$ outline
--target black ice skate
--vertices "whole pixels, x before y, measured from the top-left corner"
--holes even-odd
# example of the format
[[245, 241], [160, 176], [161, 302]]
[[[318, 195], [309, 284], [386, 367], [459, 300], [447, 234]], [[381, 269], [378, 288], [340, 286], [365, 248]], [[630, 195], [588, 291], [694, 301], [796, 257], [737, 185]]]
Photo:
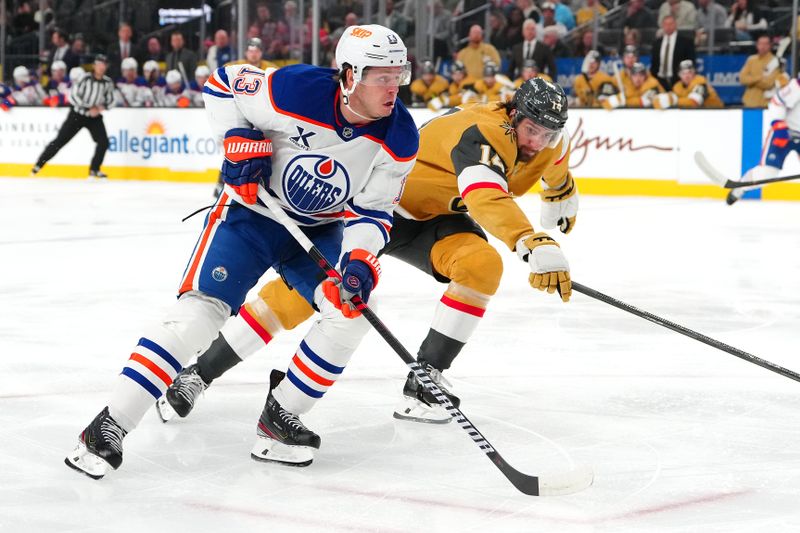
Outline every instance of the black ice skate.
[[201, 394], [207, 389], [210, 384], [205, 382], [199, 373], [199, 367], [196, 363], [183, 369], [176, 377], [163, 396], [156, 401], [156, 409], [161, 420], [165, 423], [174, 418], [176, 414], [182, 418], [186, 417], [192, 410]]
[[[452, 418], [448, 411], [441, 405], [437, 401], [433, 394], [426, 390], [422, 384], [417, 380], [413, 372], [409, 372], [407, 379], [404, 385], [403, 392], [404, 400], [394, 413], [394, 418], [419, 422], [441, 424], [448, 423]], [[432, 378], [432, 380], [457, 409], [460, 405], [460, 399], [449, 391], [453, 384], [444, 378], [441, 371], [421, 359], [419, 362]]]
[[110, 415], [106, 406], [79, 436], [79, 443], [70, 455], [65, 458], [65, 464], [85, 474], [94, 479], [101, 479], [105, 474], [109, 466], [114, 469], [118, 469], [122, 462], [122, 441], [127, 433]]
[[104, 180], [108, 179], [108, 175], [107, 175], [103, 172], [99, 170], [91, 170], [89, 173], [89, 180]]
[[306, 427], [297, 416], [282, 408], [273, 395], [273, 391], [284, 377], [284, 372], [273, 370], [270, 376], [270, 391], [268, 397], [257, 426], [257, 441], [251, 452], [251, 458], [260, 461], [269, 461], [294, 466], [307, 466], [313, 462], [313, 449], [319, 449], [321, 442], [320, 437]]

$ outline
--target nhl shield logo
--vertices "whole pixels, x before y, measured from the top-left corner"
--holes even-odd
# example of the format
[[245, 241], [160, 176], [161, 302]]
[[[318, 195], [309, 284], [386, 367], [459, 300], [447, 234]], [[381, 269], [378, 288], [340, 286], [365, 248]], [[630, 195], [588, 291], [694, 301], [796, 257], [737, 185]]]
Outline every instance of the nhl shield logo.
[[328, 211], [343, 203], [349, 197], [350, 185], [349, 175], [345, 167], [339, 162], [327, 156], [312, 154], [303, 154], [297, 156], [286, 165], [282, 179], [282, 187], [285, 198], [292, 208], [301, 213], [312, 214]]
[[212, 274], [213, 279], [218, 282], [222, 282], [226, 280], [228, 276], [227, 270], [222, 266], [218, 266], [213, 269]]

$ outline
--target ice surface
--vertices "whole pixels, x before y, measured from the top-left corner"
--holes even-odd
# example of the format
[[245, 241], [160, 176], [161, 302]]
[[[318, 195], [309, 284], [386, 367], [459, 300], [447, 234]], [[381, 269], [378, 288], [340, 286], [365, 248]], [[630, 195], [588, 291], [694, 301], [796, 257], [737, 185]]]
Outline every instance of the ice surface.
[[[295, 469], [253, 462], [249, 454], [270, 368], [284, 368], [307, 325], [282, 335], [266, 351], [232, 370], [213, 385], [190, 418], [163, 426], [152, 411], [126, 440], [124, 466], [97, 483], [68, 469], [62, 462], [81, 430], [106, 403], [113, 381], [145, 326], [169, 305], [202, 223], [202, 215], [181, 223], [182, 216], [212, 202], [210, 185], [1, 179], [0, 196], [0, 531], [324, 531], [796, 531], [800, 522], [800, 384], [576, 293], [569, 304], [528, 288], [526, 268], [506, 249], [504, 281], [477, 333], [449, 373], [467, 415], [514, 467], [530, 473], [557, 472], [582, 463], [594, 467], [595, 485], [577, 495], [538, 499], [518, 494], [457, 426], [414, 425], [390, 417], [405, 376], [405, 365], [373, 332], [355, 355], [343, 378], [304, 420], [323, 437], [323, 446], [311, 468]], [[721, 200], [582, 197], [577, 227], [569, 237], [554, 233], [569, 259], [575, 281], [800, 372], [800, 203], [742, 202], [728, 208]], [[443, 286], [393, 259], [385, 258], [378, 314], [413, 353], [423, 338]], [[538, 221], [536, 196], [521, 201]]]

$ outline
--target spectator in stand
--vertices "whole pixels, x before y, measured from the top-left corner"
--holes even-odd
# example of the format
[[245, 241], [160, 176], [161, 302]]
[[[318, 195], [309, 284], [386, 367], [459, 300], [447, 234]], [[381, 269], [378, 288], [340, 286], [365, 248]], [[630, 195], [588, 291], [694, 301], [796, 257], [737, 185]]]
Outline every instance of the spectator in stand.
[[143, 66], [143, 71], [145, 80], [148, 87], [152, 90], [155, 96], [155, 89], [166, 85], [166, 80], [161, 76], [159, 63], [154, 60], [148, 60]]
[[[35, 31], [38, 26], [35, 20], [31, 6], [29, 1], [23, 1], [18, 6], [11, 23], [11, 34], [16, 37], [18, 37]], [[65, 33], [63, 36], [66, 41], [67, 36]]]
[[[434, 35], [433, 48], [434, 62], [441, 58], [450, 57], [451, 53], [450, 42], [452, 13], [444, 8], [443, 0], [435, 0], [433, 3], [433, 29]], [[332, 39], [332, 48], [335, 49], [336, 43]]]
[[56, 29], [51, 36], [51, 41], [53, 48], [48, 57], [48, 64], [51, 65], [56, 61], [63, 61], [69, 69], [79, 65], [79, 59], [72, 53], [67, 33], [60, 29]]
[[108, 75], [113, 79], [117, 79], [121, 73], [121, 63], [124, 59], [133, 57], [135, 53], [132, 41], [133, 33], [131, 25], [123, 21], [119, 26], [117, 34], [118, 40], [111, 44], [107, 50], [107, 56], [109, 60], [109, 66]]
[[[256, 19], [250, 26], [257, 26], [258, 30], [251, 38], [261, 38], [265, 50], [269, 50], [272, 45], [272, 40], [276, 35], [278, 28], [278, 22], [274, 19], [272, 11], [266, 1], [261, 1], [256, 4]], [[219, 67], [232, 60], [234, 56], [232, 54], [231, 57], [218, 63]]]
[[576, 20], [570, 8], [563, 4], [561, 0], [551, 0], [555, 7], [555, 21], [563, 25], [569, 31], [576, 27]]
[[531, 59], [527, 59], [523, 62], [523, 66], [521, 74], [514, 82], [514, 86], [518, 89], [524, 82], [536, 77], [539, 77], [551, 82], [554, 80], [549, 76], [541, 72], [535, 60]]
[[586, 0], [586, 5], [578, 10], [576, 14], [576, 21], [578, 25], [582, 25], [591, 22], [595, 17], [599, 17], [601, 21], [607, 10], [598, 0]]
[[85, 39], [82, 33], [77, 33], [72, 37], [71, 52], [76, 59], [77, 57], [78, 64], [84, 64], [91, 61]]
[[71, 85], [67, 73], [67, 65], [62, 61], [59, 60], [54, 62], [51, 68], [51, 75], [45, 90], [47, 94], [43, 101], [44, 105], [52, 107], [62, 107], [68, 105], [67, 99]]
[[600, 63], [601, 55], [596, 51], [593, 50], [588, 52], [583, 62], [581, 74], [576, 77], [573, 86], [573, 92], [579, 106], [586, 107], [601, 107], [604, 100], [618, 92], [615, 82], [608, 74], [600, 70]]
[[197, 63], [197, 55], [192, 51], [185, 48], [185, 40], [182, 32], [178, 31], [173, 31], [170, 36], [171, 52], [167, 54], [165, 61], [167, 70], [177, 70], [181, 75], [185, 83], [188, 83], [191, 75], [195, 70]]
[[657, 22], [655, 14], [645, 6], [644, 0], [630, 0], [625, 9], [625, 14], [623, 20], [623, 27], [630, 29], [652, 28], [657, 26]]
[[661, 22], [662, 37], [656, 40], [653, 46], [651, 54], [651, 72], [665, 88], [672, 87], [678, 79], [678, 66], [686, 59], [695, 60], [695, 51], [694, 40], [683, 37], [678, 34], [675, 17], [668, 15]]
[[555, 28], [559, 31], [559, 36], [563, 38], [566, 35], [567, 31], [566, 27], [555, 20], [555, 4], [549, 1], [542, 4], [541, 12], [542, 16], [540, 23], [538, 24], [540, 33], [543, 33], [544, 28]]
[[230, 44], [228, 34], [225, 30], [221, 29], [215, 32], [214, 37], [214, 44], [209, 49], [207, 55], [206, 62], [209, 69], [214, 70], [233, 60], [235, 56], [235, 52]]
[[[561, 40], [557, 28], [554, 27], [544, 28], [543, 33], [542, 42], [549, 47], [554, 58], [559, 58], [570, 57], [571, 54], [569, 49]], [[553, 76], [555, 80], [555, 74]]]
[[154, 94], [157, 107], [170, 107], [185, 108], [190, 107], [192, 102], [191, 96], [185, 83], [182, 74], [176, 70], [171, 70], [167, 72], [165, 79], [167, 81], [165, 86], [153, 92]]
[[13, 72], [13, 82], [11, 94], [17, 105], [22, 106], [37, 106], [42, 105], [44, 100], [47, 96], [42, 86], [32, 77], [30, 72], [26, 66], [17, 66]]
[[353, 12], [348, 12], [344, 17], [344, 21], [343, 25], [337, 28], [331, 33], [330, 37], [331, 41], [339, 43], [338, 42], [341, 37], [346, 29], [351, 26], [358, 25], [359, 23], [359, 18], [357, 14]]
[[704, 76], [697, 74], [692, 60], [685, 60], [680, 62], [679, 71], [679, 79], [672, 87], [670, 92], [658, 95], [653, 102], [655, 108], [664, 109], [672, 107], [683, 108], [721, 108], [725, 106], [713, 87]]
[[211, 71], [208, 66], [201, 65], [196, 68], [195, 73], [195, 79], [188, 85], [193, 107], [204, 107], [203, 94], [203, 89], [206, 82], [210, 76]]
[[735, 0], [731, 7], [730, 14], [726, 21], [726, 27], [735, 28], [736, 36], [736, 40], [752, 40], [754, 36], [764, 32], [767, 28], [767, 22], [759, 10], [753, 6], [752, 0]]
[[437, 73], [434, 63], [428, 59], [422, 62], [420, 69], [420, 77], [414, 80], [410, 86], [410, 90], [412, 97], [412, 105], [415, 107], [424, 107], [433, 99], [448, 91], [449, 83], [447, 79]]
[[411, 35], [413, 27], [413, 22], [400, 11], [394, 9], [394, 0], [385, 0], [386, 16], [384, 26], [388, 27], [394, 31], [405, 41]]
[[525, 19], [522, 30], [524, 41], [512, 47], [508, 70], [507, 71], [509, 78], [513, 79], [517, 76], [521, 75], [522, 68], [525, 61], [531, 59], [535, 61], [537, 65], [540, 65], [549, 76], [554, 79], [557, 73], [556, 68], [556, 63], [551, 49], [543, 43], [537, 40], [537, 25], [532, 19]]
[[580, 36], [580, 39], [576, 45], [574, 56], [577, 57], [585, 57], [593, 50], [602, 56], [606, 55], [606, 51], [599, 45], [595, 47], [594, 45], [594, 33], [590, 28], [586, 28]]
[[703, 43], [707, 41], [708, 35], [712, 28], [718, 29], [726, 27], [727, 15], [725, 8], [718, 4], [713, 0], [698, 0], [697, 19], [696, 43]]
[[144, 65], [149, 61], [153, 61], [160, 63], [164, 61], [165, 57], [159, 39], [155, 37], [150, 37], [147, 41], [145, 47], [137, 59], [138, 63]]
[[498, 10], [492, 10], [489, 16], [488, 35], [488, 42], [499, 51], [503, 51], [510, 48], [507, 43], [505, 33], [506, 28], [508, 24], [504, 15]]
[[516, 0], [515, 3], [518, 8], [522, 11], [525, 18], [529, 18], [533, 20], [538, 23], [541, 21], [541, 13], [538, 8], [534, 3], [533, 0]]
[[262, 42], [258, 37], [248, 40], [245, 52], [245, 57], [242, 59], [228, 63], [228, 65], [245, 64], [253, 65], [262, 70], [266, 70], [268, 68], [277, 68], [276, 65], [263, 59], [263, 53]]
[[508, 22], [504, 31], [505, 41], [506, 45], [502, 50], [509, 50], [514, 46], [522, 42], [523, 38], [522, 29], [525, 20], [526, 20], [521, 10], [516, 7], [512, 7], [508, 13]]
[[658, 22], [660, 26], [666, 16], [671, 16], [676, 20], [677, 29], [682, 30], [695, 30], [697, 26], [696, 9], [694, 5], [687, 0], [666, 0], [660, 5], [658, 16]]
[[749, 56], [739, 75], [741, 84], [745, 86], [745, 90], [742, 99], [743, 106], [749, 108], [765, 108], [774, 94], [776, 87], [780, 88], [785, 75], [780, 67], [779, 59], [771, 52], [771, 42], [769, 36], [763, 35], [756, 40], [756, 54]]
[[625, 47], [632, 46], [637, 49], [641, 46], [641, 34], [639, 30], [635, 28], [625, 29], [623, 39], [623, 44]]
[[152, 107], [154, 104], [154, 98], [152, 89], [147, 84], [145, 78], [137, 75], [138, 67], [136, 60], [131, 56], [122, 60], [121, 65], [121, 76], [116, 82], [115, 101], [115, 105], [119, 107]]
[[484, 65], [486, 61], [492, 61], [495, 65], [500, 64], [500, 56], [496, 48], [490, 44], [483, 42], [483, 29], [477, 24], [470, 27], [468, 37], [468, 44], [457, 53], [456, 59], [464, 64], [468, 75], [476, 79], [480, 79], [483, 75]]

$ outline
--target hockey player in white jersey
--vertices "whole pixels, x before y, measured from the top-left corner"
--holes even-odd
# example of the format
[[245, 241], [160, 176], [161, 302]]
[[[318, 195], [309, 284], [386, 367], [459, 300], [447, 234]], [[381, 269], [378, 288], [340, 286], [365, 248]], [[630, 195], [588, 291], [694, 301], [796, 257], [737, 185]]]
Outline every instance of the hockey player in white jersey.
[[115, 94], [115, 105], [119, 107], [152, 107], [154, 99], [151, 88], [147, 86], [146, 80], [142, 77], [137, 75], [138, 64], [135, 58], [129, 57], [122, 60], [121, 65], [121, 76], [115, 83], [116, 87]]
[[[103, 476], [109, 465], [116, 470], [122, 462], [122, 442], [189, 359], [207, 349], [226, 320], [240, 309], [247, 293], [265, 271], [272, 268], [319, 310], [317, 319], [301, 343], [286, 373], [273, 370], [266, 404], [257, 424], [257, 439], [252, 458], [307, 466], [321, 438], [304, 426], [297, 416], [308, 411], [338, 378], [370, 325], [363, 317], [347, 318], [343, 310], [355, 294], [367, 302], [381, 272], [375, 256], [388, 240], [394, 209], [418, 150], [418, 133], [411, 117], [396, 97], [400, 87], [411, 80], [405, 45], [396, 33], [379, 25], [349, 26], [337, 46], [338, 70], [298, 64], [264, 72], [246, 64], [217, 69], [204, 87], [206, 109], [214, 134], [224, 139], [226, 186], [208, 216], [180, 284], [178, 301], [162, 320], [145, 331], [118, 378], [109, 403], [79, 436], [79, 443], [64, 462], [95, 479]], [[259, 186], [263, 186], [324, 254], [337, 263], [347, 285], [329, 280], [323, 295], [325, 276], [281, 224], [255, 205]]]
[[[748, 170], [741, 179], [742, 182], [758, 181], [777, 177], [789, 153], [793, 151], [800, 153], [800, 82], [795, 78], [773, 95], [765, 113], [770, 122], [770, 128], [765, 139], [761, 157], [758, 165]], [[739, 187], [731, 190], [726, 199], [726, 204], [731, 205], [740, 199], [745, 191], [757, 187]]]
[[166, 84], [164, 87], [157, 87], [153, 89], [156, 105], [158, 107], [176, 107], [185, 108], [191, 106], [191, 96], [189, 91], [183, 80], [183, 78], [178, 70], [169, 70], [165, 76]]
[[43, 88], [36, 79], [32, 77], [29, 70], [24, 66], [19, 66], [14, 69], [13, 74], [14, 85], [12, 87], [12, 95], [15, 100], [17, 105], [24, 106], [35, 106], [42, 105], [44, 100], [47, 96]]
[[204, 65], [201, 65], [196, 68], [194, 73], [195, 79], [190, 82], [189, 87], [189, 92], [193, 107], [204, 107], [203, 94], [203, 89], [210, 75], [210, 71], [208, 67]]

